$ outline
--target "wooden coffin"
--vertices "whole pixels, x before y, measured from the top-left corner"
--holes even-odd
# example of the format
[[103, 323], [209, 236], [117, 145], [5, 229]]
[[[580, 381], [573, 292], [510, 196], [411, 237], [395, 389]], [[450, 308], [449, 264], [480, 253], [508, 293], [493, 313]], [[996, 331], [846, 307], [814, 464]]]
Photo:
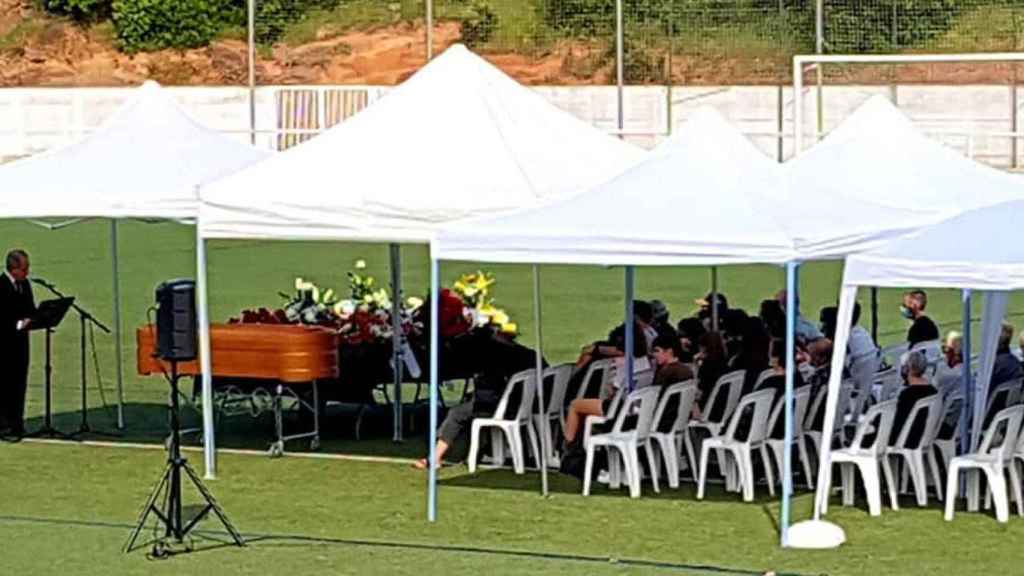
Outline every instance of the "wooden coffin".
[[[338, 348], [339, 341], [337, 333], [324, 328], [295, 325], [246, 324], [213, 324], [211, 329], [212, 368], [213, 376], [266, 379], [292, 383], [307, 382], [322, 379], [337, 378], [339, 373]], [[170, 373], [170, 364], [155, 357], [156, 328], [153, 324], [137, 329], [137, 370], [140, 375]], [[199, 360], [178, 363], [178, 373], [184, 375], [196, 375], [201, 374]]]

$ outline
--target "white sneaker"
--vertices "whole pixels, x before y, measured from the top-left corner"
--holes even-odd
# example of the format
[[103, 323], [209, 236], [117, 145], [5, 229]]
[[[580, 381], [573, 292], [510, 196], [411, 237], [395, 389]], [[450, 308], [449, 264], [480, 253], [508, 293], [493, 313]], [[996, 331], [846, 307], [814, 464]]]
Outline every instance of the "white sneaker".
[[606, 470], [602, 470], [597, 477], [597, 482], [606, 485], [610, 484], [610, 473]]

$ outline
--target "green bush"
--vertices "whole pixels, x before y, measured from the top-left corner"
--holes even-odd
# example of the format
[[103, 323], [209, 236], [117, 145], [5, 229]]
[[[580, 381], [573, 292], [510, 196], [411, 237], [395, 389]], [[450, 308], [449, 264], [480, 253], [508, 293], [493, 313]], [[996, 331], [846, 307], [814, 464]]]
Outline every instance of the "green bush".
[[469, 14], [462, 19], [461, 28], [461, 36], [463, 43], [472, 48], [482, 45], [490, 41], [497, 26], [497, 16], [488, 4], [482, 0], [473, 0], [470, 6]]
[[111, 12], [111, 0], [42, 0], [42, 4], [43, 8], [52, 13], [68, 16], [79, 21], [97, 21], [109, 17]]
[[[258, 0], [256, 7], [256, 38], [258, 43], [265, 44], [271, 44], [279, 40], [291, 24], [302, 19], [312, 10], [330, 10], [341, 4], [341, 0]], [[244, 0], [235, 0], [241, 2], [244, 10]]]
[[826, 3], [825, 18], [826, 26], [825, 35], [829, 52], [892, 52], [918, 45], [947, 30], [957, 17], [962, 6], [958, 0], [892, 0], [884, 3], [863, 2], [835, 4]]
[[112, 15], [118, 40], [123, 51], [131, 53], [169, 48], [184, 49], [206, 46], [213, 40], [222, 28], [230, 9], [227, 0], [113, 0]]

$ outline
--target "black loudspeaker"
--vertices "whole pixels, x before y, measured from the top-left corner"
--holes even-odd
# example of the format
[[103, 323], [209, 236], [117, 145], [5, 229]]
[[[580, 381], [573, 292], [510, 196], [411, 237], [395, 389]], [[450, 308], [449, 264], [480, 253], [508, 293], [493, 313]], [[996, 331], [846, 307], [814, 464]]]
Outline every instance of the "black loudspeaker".
[[195, 294], [195, 281], [186, 279], [166, 281], [157, 287], [155, 295], [157, 306], [157, 355], [164, 360], [172, 361], [185, 361], [195, 359], [197, 355], [197, 328]]

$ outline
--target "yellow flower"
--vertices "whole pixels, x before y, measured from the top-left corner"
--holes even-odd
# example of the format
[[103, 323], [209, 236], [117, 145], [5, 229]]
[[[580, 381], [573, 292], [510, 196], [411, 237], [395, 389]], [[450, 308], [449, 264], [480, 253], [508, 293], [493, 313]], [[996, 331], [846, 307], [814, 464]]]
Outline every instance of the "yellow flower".
[[326, 302], [330, 302], [334, 295], [334, 293], [333, 289], [328, 289], [323, 295], [323, 300], [326, 304]]
[[491, 318], [492, 322], [503, 326], [511, 323], [508, 315], [503, 311], [498, 310]]
[[508, 322], [503, 324], [502, 324], [500, 328], [502, 332], [509, 334], [515, 334], [519, 331], [516, 323]]
[[360, 259], [355, 262], [354, 267], [357, 269], [361, 270], [366, 268], [368, 266], [367, 265], [365, 261], [366, 260]]
[[416, 297], [409, 297], [407, 300], [407, 305], [413, 308], [417, 308], [421, 307], [424, 303], [423, 299]]
[[304, 284], [303, 278], [299, 277], [298, 276], [295, 280], [295, 288], [297, 291], [301, 291]]
[[311, 287], [312, 295], [312, 299], [315, 303], [320, 301], [320, 293], [318, 288], [314, 285]]

